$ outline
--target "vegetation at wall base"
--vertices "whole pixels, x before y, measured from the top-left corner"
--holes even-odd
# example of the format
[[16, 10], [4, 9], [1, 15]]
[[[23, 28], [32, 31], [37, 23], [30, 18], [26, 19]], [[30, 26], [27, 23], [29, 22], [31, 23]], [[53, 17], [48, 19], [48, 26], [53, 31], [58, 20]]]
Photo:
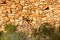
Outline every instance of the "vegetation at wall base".
[[5, 27], [5, 30], [8, 32], [14, 32], [18, 29], [17, 28], [16, 26], [11, 24], [7, 24]]
[[[51, 24], [47, 23], [44, 23], [40, 25], [39, 28], [32, 28], [31, 32], [33, 32], [31, 34], [27, 34], [23, 32], [19, 31], [21, 32], [17, 31], [17, 27], [15, 25], [9, 24], [5, 26], [5, 31], [7, 32], [0, 31], [0, 40], [60, 40], [60, 25], [55, 31], [55, 27], [54, 29]], [[30, 37], [27, 36], [30, 35]]]

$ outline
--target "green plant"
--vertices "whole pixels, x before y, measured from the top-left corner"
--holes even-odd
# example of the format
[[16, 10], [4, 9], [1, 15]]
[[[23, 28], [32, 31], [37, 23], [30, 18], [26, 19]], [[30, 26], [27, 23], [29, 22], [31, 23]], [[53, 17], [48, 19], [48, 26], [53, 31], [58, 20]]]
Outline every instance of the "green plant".
[[38, 29], [33, 29], [32, 31], [31, 40], [46, 40], [46, 35], [45, 35], [37, 30]]
[[57, 32], [60, 33], [60, 26], [57, 28]]
[[1, 40], [4, 34], [4, 32], [2, 31], [0, 31], [0, 40]]
[[4, 33], [4, 34], [1, 38], [1, 40], [26, 40], [26, 37], [24, 33], [22, 32], [17, 32], [15, 33]]
[[16, 30], [16, 26], [11, 24], [9, 24], [5, 26], [5, 30], [8, 32], [15, 32]]
[[21, 32], [17, 32], [16, 29], [17, 29], [15, 25], [9, 24], [5, 26], [6, 33], [5, 31], [1, 37], [1, 40], [26, 40], [26, 37], [25, 33]]
[[54, 32], [54, 28], [52, 28], [52, 25], [48, 23], [44, 23], [40, 25], [38, 29], [33, 29], [32, 32], [32, 40], [49, 40], [52, 34], [53, 36]]
[[15, 32], [17, 33], [7, 33], [3, 36], [2, 40], [26, 40], [26, 37], [24, 33], [20, 32]]
[[[52, 26], [50, 24], [44, 23], [41, 25], [40, 24], [39, 30], [38, 28], [39, 32], [43, 35], [43, 38], [44, 36], [46, 40], [47, 40], [46, 37], [47, 35], [49, 38], [49, 40], [60, 40], [60, 27], [58, 27], [57, 31], [54, 29], [56, 28], [52, 28]], [[56, 31], [57, 33], [55, 33]]]
[[54, 31], [54, 27], [53, 29], [51, 25], [47, 23], [42, 23], [44, 24], [41, 24], [38, 30], [40, 32], [46, 35], [49, 35], [53, 33]]

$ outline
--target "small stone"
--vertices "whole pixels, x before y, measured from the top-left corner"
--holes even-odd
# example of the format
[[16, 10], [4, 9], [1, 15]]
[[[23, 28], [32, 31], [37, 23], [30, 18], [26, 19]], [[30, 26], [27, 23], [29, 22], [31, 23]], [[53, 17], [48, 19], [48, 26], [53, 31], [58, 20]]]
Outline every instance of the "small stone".
[[9, 18], [7, 17], [3, 17], [4, 22], [10, 21], [9, 20]]

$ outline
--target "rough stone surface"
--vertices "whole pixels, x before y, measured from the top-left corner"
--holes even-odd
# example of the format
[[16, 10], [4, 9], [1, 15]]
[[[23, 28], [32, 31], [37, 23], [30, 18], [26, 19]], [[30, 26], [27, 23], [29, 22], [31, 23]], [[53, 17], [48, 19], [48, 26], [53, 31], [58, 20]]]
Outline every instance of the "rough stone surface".
[[[7, 0], [3, 1], [4, 0], [0, 0], [0, 24], [2, 28], [4, 23], [4, 25], [7, 24], [11, 23], [18, 26], [19, 24], [20, 26], [23, 25], [24, 22], [29, 23], [27, 24], [31, 26], [28, 27], [32, 27], [36, 28], [37, 26], [35, 25], [38, 25], [38, 27], [41, 23], [46, 22], [53, 24], [58, 21], [59, 23], [60, 19], [60, 1], [58, 0], [59, 1], [51, 0], [36, 0], [38, 1], [34, 0], [9, 0], [11, 1]], [[27, 25], [26, 23], [25, 25]]]

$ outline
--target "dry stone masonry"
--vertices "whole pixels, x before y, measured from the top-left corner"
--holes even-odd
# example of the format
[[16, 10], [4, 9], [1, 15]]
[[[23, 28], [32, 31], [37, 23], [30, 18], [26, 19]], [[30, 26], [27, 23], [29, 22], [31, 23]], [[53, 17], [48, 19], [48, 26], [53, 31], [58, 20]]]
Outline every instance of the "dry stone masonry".
[[[0, 0], [0, 27], [4, 28], [5, 25], [10, 23], [18, 26], [19, 27], [20, 26], [21, 27], [25, 27], [22, 25], [29, 26], [28, 29], [32, 27], [36, 28], [37, 27], [42, 23], [47, 22], [53, 25], [55, 23], [60, 22], [60, 0]], [[57, 25], [58, 25], [58, 24], [57, 23]]]

